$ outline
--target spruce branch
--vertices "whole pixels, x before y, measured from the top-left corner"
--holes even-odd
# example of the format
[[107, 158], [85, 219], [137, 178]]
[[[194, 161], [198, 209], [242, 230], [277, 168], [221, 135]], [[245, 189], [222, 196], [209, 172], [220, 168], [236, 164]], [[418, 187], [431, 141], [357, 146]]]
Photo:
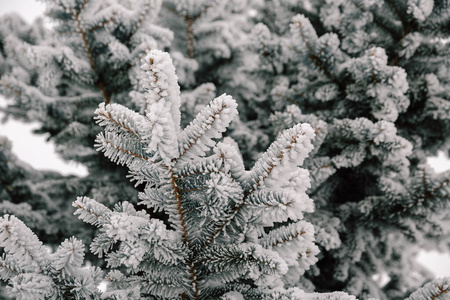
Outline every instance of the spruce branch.
[[4, 254], [0, 258], [0, 279], [4, 280], [5, 281], [9, 280], [15, 276], [19, 274], [23, 273], [14, 262], [10, 261], [9, 261], [8, 257]]
[[103, 28], [107, 25], [113, 22], [115, 17], [114, 13], [113, 16], [112, 16], [108, 19], [97, 25], [89, 29], [89, 33], [90, 33]]
[[84, 1], [77, 12], [73, 16], [76, 22], [78, 31], [81, 36], [86, 53], [89, 60], [90, 65], [92, 69], [97, 76], [97, 82], [99, 89], [100, 89], [105, 100], [105, 103], [108, 104], [110, 103], [110, 99], [104, 86], [104, 83], [101, 81], [96, 64], [91, 51], [87, 36], [83, 29], [81, 25], [80, 15], [82, 11], [87, 4], [89, 0], [84, 0]]
[[111, 159], [112, 161], [122, 165], [135, 166], [132, 168], [138, 168], [138, 166], [142, 166], [144, 162], [149, 161], [153, 162], [144, 150], [140, 147], [141, 145], [139, 141], [134, 140], [130, 140], [124, 143], [120, 140], [120, 135], [111, 132], [107, 132], [104, 134], [102, 133], [97, 136], [96, 141], [96, 146], [98, 151], [103, 151], [107, 157]]
[[18, 96], [22, 96], [22, 92], [19, 90], [14, 88], [5, 81], [6, 80], [0, 79], [0, 84], [4, 86], [13, 92]]
[[187, 11], [189, 10], [180, 11], [176, 8], [164, 2], [163, 6], [171, 12], [176, 15], [184, 19], [186, 25], [187, 43], [187, 54], [190, 59], [195, 59], [194, 51], [195, 45], [194, 47], [195, 39], [193, 27], [197, 19], [204, 15], [207, 11], [212, 5], [203, 5], [203, 8], [198, 12], [192, 15]]
[[[191, 243], [190, 242], [190, 238], [188, 234], [188, 230], [186, 226], [185, 216], [185, 212], [182, 206], [182, 201], [175, 177], [172, 170], [169, 170], [170, 177], [173, 193], [176, 203], [180, 227], [181, 227], [183, 236], [184, 242], [190, 248]], [[197, 280], [197, 271], [193, 260], [190, 257], [187, 262], [189, 268], [190, 278], [194, 294], [194, 298], [197, 300], [199, 299], [199, 288]]]
[[95, 118], [100, 126], [105, 126], [105, 131], [115, 132], [119, 129], [128, 133], [142, 140], [139, 133], [140, 127], [145, 122], [144, 117], [138, 114], [133, 111], [118, 105], [114, 104], [105, 105], [105, 103], [101, 103], [95, 113], [97, 115]]
[[211, 139], [220, 137], [222, 132], [224, 132], [231, 121], [237, 113], [237, 105], [231, 97], [224, 94], [215, 99], [196, 116], [196, 117], [182, 132], [179, 140], [180, 154], [176, 161], [180, 162], [195, 156], [205, 156], [205, 150], [213, 146], [216, 143]]
[[444, 180], [431, 191], [431, 194], [433, 194], [443, 188], [449, 183], [450, 183], [450, 178]]
[[375, 10], [367, 10], [367, 9], [363, 7], [354, 0], [350, 0], [351, 3], [358, 9], [363, 13], [365, 12], [369, 12], [373, 14], [374, 18], [374, 23], [379, 27], [389, 34], [394, 37], [396, 36], [396, 34], [392, 29], [387, 26], [382, 22], [379, 20], [379, 16], [377, 15]]
[[[312, 61], [326, 76], [331, 81], [335, 83], [339, 86], [340, 85], [339, 81], [335, 78], [325, 66], [326, 65], [322, 60], [320, 54], [316, 54], [310, 42], [310, 37], [315, 38], [317, 38], [314, 31], [313, 35], [311, 31], [313, 30], [311, 25], [307, 19], [302, 15], [298, 15], [293, 19], [293, 23], [291, 28], [292, 34], [297, 34], [298, 32], [305, 45], [309, 53], [309, 56]], [[308, 34], [312, 34], [311, 37], [306, 35], [304, 27], [309, 27], [305, 30], [309, 30]], [[319, 51], [323, 52], [325, 48]]]
[[[305, 157], [312, 149], [312, 145], [310, 142], [314, 135], [313, 130], [308, 124], [299, 124], [288, 130], [285, 130], [256, 163], [252, 170], [250, 171], [246, 185], [249, 189], [243, 194], [245, 195], [241, 202], [233, 208], [226, 218], [206, 241], [203, 247], [207, 247], [223, 232], [224, 228], [232, 222], [242, 208], [246, 206], [248, 198], [259, 188], [263, 185], [269, 187], [276, 186], [287, 180], [286, 176], [291, 176], [290, 172], [294, 171], [298, 165], [302, 164]], [[266, 183], [267, 179], [274, 180]]]
[[111, 214], [111, 210], [105, 206], [88, 197], [77, 197], [77, 200], [71, 205], [77, 209], [74, 214], [79, 216], [83, 221], [96, 226], [101, 226], [104, 222], [103, 218], [107, 217]]
[[139, 16], [137, 20], [127, 38], [125, 43], [129, 46], [130, 46], [133, 36], [138, 32], [142, 25], [146, 17], [151, 14], [157, 15], [159, 8], [153, 7], [150, 5], [155, 3], [155, 1], [149, 0], [147, 0], [143, 5], [144, 7], [139, 14]]
[[0, 247], [3, 247], [6, 253], [11, 256], [15, 261], [20, 262], [21, 265], [37, 272], [43, 272], [47, 267], [49, 260], [50, 260], [42, 244], [34, 233], [21, 221], [14, 216], [4, 215], [6, 216], [0, 217]]
[[[308, 234], [309, 230], [299, 230], [305, 223], [298, 223], [289, 233], [287, 228], [275, 230], [272, 236], [275, 242], [266, 245], [258, 238], [263, 234], [262, 227], [274, 222], [297, 221], [303, 217], [302, 212], [312, 211], [312, 203], [305, 193], [309, 183], [306, 172], [298, 168], [311, 150], [314, 130], [306, 124], [298, 125], [282, 133], [251, 171], [246, 171], [239, 153], [230, 139], [216, 143], [237, 113], [237, 103], [229, 96], [223, 95], [212, 100], [183, 131], [178, 129], [180, 102], [179, 88], [172, 63], [167, 54], [153, 50], [145, 58], [143, 68], [147, 73], [147, 105], [144, 117], [119, 105], [101, 104], [97, 110], [97, 122], [106, 129], [96, 137], [100, 148], [109, 159], [129, 166], [134, 179], [146, 185], [143, 193], [139, 193], [140, 203], [150, 208], [164, 211], [168, 216], [169, 230], [160, 221], [157, 226], [145, 211], [138, 211], [128, 202], [116, 205], [113, 212], [90, 198], [79, 198], [74, 204], [81, 219], [100, 227], [101, 232], [91, 245], [91, 251], [100, 256], [106, 254], [109, 267], [117, 268], [122, 265], [141, 274], [133, 279], [141, 284], [148, 281], [148, 288], [141, 288], [140, 293], [152, 293], [163, 296], [175, 294], [167, 292], [178, 280], [165, 276], [169, 274], [185, 283], [182, 287], [175, 290], [178, 296], [202, 299], [219, 291], [216, 287], [242, 280], [251, 280], [258, 286], [263, 286], [273, 279], [278, 282], [289, 266], [296, 266], [295, 272], [303, 272], [312, 264], [317, 253]], [[292, 248], [293, 244], [302, 246], [285, 260], [278, 253]], [[179, 150], [177, 155], [167, 148], [176, 140]], [[160, 268], [163, 273], [158, 275], [147, 268]], [[248, 241], [244, 243], [242, 238], [247, 235]], [[255, 217], [262, 211], [261, 218]], [[230, 254], [224, 256], [222, 250]], [[288, 243], [288, 239], [296, 242]]]
[[450, 277], [442, 277], [444, 278], [439, 278], [430, 282], [426, 284], [421, 288], [410, 295], [406, 300], [416, 300], [423, 299], [430, 300], [447, 299], [449, 295], [450, 291]]

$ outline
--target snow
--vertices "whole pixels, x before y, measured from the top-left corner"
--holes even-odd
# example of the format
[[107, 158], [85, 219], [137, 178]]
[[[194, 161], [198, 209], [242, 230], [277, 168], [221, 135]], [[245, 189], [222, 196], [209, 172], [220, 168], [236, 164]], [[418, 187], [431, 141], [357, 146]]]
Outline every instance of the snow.
[[[13, 142], [13, 152], [22, 160], [28, 163], [37, 169], [44, 170], [55, 170], [60, 172], [65, 175], [70, 174], [81, 176], [87, 176], [87, 169], [83, 166], [67, 163], [57, 156], [53, 144], [46, 141], [47, 136], [33, 134], [32, 131], [38, 128], [38, 123], [29, 123], [25, 124], [14, 120], [10, 120], [5, 123], [0, 123], [0, 135], [5, 135]], [[31, 0], [21, 0], [19, 1], [2, 1], [0, 8], [0, 14], [15, 12], [19, 12], [26, 20], [30, 22], [38, 16], [43, 14], [44, 8], [44, 3]], [[450, 263], [450, 253], [443, 253], [423, 251], [419, 253], [417, 260], [431, 270], [438, 277], [449, 275]], [[410, 13], [419, 20], [430, 12], [428, 3], [433, 1], [409, 1]], [[446, 159], [444, 153], [440, 152], [437, 157], [429, 157], [428, 162], [437, 172], [441, 172], [450, 169], [450, 160]], [[4, 106], [6, 100], [0, 97], [0, 106]], [[105, 289], [106, 283], [102, 282], [100, 289]], [[417, 3], [425, 3], [420, 5]]]

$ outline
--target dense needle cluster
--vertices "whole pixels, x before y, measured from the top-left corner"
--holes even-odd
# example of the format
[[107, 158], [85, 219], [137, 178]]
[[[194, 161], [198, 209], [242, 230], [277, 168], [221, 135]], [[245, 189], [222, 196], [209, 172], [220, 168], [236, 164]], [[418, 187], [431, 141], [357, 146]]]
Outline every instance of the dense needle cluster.
[[[448, 277], [430, 282], [434, 277], [415, 261], [418, 249], [446, 249], [449, 242], [449, 218], [450, 172], [436, 174], [426, 163], [426, 157], [450, 149], [449, 2], [442, 0], [339, 0], [335, 1], [227, 0], [48, 0], [46, 14], [55, 22], [50, 30], [39, 20], [28, 26], [15, 14], [0, 17], [0, 94], [12, 99], [1, 109], [6, 117], [38, 122], [63, 158], [86, 165], [90, 174], [83, 178], [33, 170], [14, 157], [8, 140], [0, 138], [0, 276], [7, 288], [0, 287], [0, 298], [9, 293], [18, 299], [159, 299], [163, 298], [214, 299], [349, 299], [411, 299], [445, 299], [449, 292]], [[108, 282], [105, 293], [96, 289], [101, 282]], [[74, 207], [81, 221], [73, 218]]]

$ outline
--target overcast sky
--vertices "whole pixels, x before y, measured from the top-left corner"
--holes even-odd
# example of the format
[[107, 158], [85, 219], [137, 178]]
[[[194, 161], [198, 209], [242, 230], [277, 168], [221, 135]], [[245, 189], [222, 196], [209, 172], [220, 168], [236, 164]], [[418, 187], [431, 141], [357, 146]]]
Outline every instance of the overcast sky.
[[[0, 135], [6, 135], [13, 143], [13, 150], [20, 159], [30, 164], [37, 169], [56, 170], [63, 174], [73, 174], [83, 176], [87, 174], [86, 168], [78, 165], [67, 163], [58, 158], [54, 150], [54, 145], [46, 142], [46, 135], [35, 135], [31, 132], [39, 126], [37, 123], [25, 124], [12, 120], [5, 123], [0, 125]], [[0, 0], [0, 15], [7, 13], [14, 12], [18, 13], [29, 22], [31, 22], [45, 11], [43, 3], [32, 0]], [[426, 266], [435, 273], [437, 277], [450, 276], [450, 254], [447, 253], [443, 254], [435, 252], [423, 252], [418, 255], [418, 261]], [[441, 172], [450, 169], [450, 160], [446, 160], [442, 153], [441, 157], [430, 158], [429, 162], [437, 172]], [[6, 102], [0, 95], [0, 106], [4, 106]]]
[[42, 1], [28, 0], [0, 0], [0, 15], [7, 13], [14, 12], [18, 13], [25, 19], [29, 22], [31, 22], [38, 16], [43, 14], [45, 7], [44, 3]]

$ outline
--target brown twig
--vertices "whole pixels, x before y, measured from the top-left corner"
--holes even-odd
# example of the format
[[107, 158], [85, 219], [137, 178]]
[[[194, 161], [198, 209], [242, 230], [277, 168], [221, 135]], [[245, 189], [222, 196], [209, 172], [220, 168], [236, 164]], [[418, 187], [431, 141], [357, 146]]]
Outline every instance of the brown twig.
[[439, 291], [438, 293], [431, 296], [430, 300], [434, 300], [435, 299], [443, 294], [448, 294], [449, 290], [447, 289], [449, 288], [445, 289], [441, 286], [438, 285], [437, 287]]
[[[391, 31], [387, 26], [382, 23], [380, 23], [377, 19], [377, 17], [374, 11], [368, 11], [372, 13], [374, 18], [373, 19], [374, 24], [375, 24], [380, 27], [380, 28], [384, 30], [392, 36], [394, 37], [395, 35], [395, 33], [391, 32]], [[360, 6], [359, 4], [352, 0], [350, 0], [351, 3], [363, 13], [367, 11], [367, 10]]]
[[124, 149], [123, 148], [114, 146], [110, 141], [105, 140], [104, 142], [114, 149], [118, 150], [127, 154], [143, 160], [148, 161], [148, 158], [142, 156], [138, 154], [128, 150]]
[[323, 72], [331, 81], [336, 83], [339, 87], [339, 82], [337, 82], [337, 81], [325, 67], [319, 56], [316, 55], [313, 50], [311, 46], [307, 40], [305, 35], [302, 29], [302, 24], [301, 22], [297, 22], [298, 28], [299, 26], [299, 31], [301, 36], [304, 41], [310, 55], [309, 56], [316, 66], [320, 68]]
[[450, 178], [445, 180], [440, 184], [440, 185], [433, 189], [432, 194], [440, 189], [450, 182]]
[[189, 58], [193, 59], [194, 57], [194, 36], [192, 27], [193, 25], [193, 19], [187, 16], [185, 16], [185, 20], [187, 24], [187, 28], [188, 46], [188, 52]]
[[[201, 12], [194, 16], [189, 16], [185, 13], [183, 17], [187, 25], [187, 29], [188, 54], [189, 58], [193, 59], [194, 57], [194, 39], [195, 39], [193, 31], [193, 25], [197, 19], [198, 19], [212, 6], [208, 5], [205, 5]], [[171, 12], [179, 16], [180, 16], [180, 13], [175, 9], [169, 5], [165, 4], [162, 5], [166, 8]]]
[[[206, 124], [206, 127], [208, 127], [213, 124], [216, 119], [216, 118], [226, 107], [226, 105], [222, 105], [222, 107], [218, 110], [211, 116], [209, 116], [208, 121]], [[202, 136], [203, 135], [199, 135], [193, 139], [187, 146], [179, 156], [178, 158], [182, 157], [187, 151], [193, 147]]]
[[272, 243], [272, 247], [275, 247], [281, 244], [286, 243], [298, 237], [299, 236], [306, 234], [306, 232], [304, 231], [300, 232], [295, 232], [297, 233], [287, 238], [273, 244]]
[[[172, 188], [177, 205], [178, 216], [180, 221], [180, 225], [183, 233], [183, 239], [186, 245], [189, 247], [189, 240], [188, 231], [186, 227], [185, 221], [185, 217], [184, 212], [182, 206], [182, 201], [176, 181], [175, 176], [172, 170], [169, 170]], [[196, 300], [199, 299], [199, 295], [198, 284], [197, 280], [196, 269], [192, 259], [189, 259], [188, 263], [190, 275], [194, 290], [194, 297]]]
[[[85, 0], [78, 11], [77, 12], [74, 16], [77, 26], [78, 31], [81, 35], [86, 52], [92, 69], [97, 75], [98, 77], [98, 70], [91, 52], [88, 41], [87, 42], [87, 37], [83, 29], [82, 30], [81, 22], [79, 16], [81, 12], [89, 0]], [[110, 99], [103, 84], [99, 78], [98, 84], [98, 88], [99, 87], [105, 100], [105, 103], [108, 104], [110, 103]]]
[[89, 32], [92, 32], [104, 27], [104, 26], [108, 24], [114, 20], [114, 15], [112, 16], [107, 20], [106, 20], [98, 25], [93, 27], [94, 28], [89, 29]]
[[0, 268], [3, 268], [15, 274], [19, 274], [20, 272], [10, 267], [5, 264], [0, 263]]
[[0, 84], [11, 90], [13, 92], [18, 96], [20, 97], [22, 95], [21, 91], [18, 90], [10, 86], [5, 80], [1, 79], [0, 82]]
[[111, 112], [107, 112], [109, 113], [106, 115], [102, 113], [100, 113], [98, 114], [108, 119], [112, 122], [124, 129], [130, 133], [135, 136], [139, 136], [127, 126], [124, 125], [124, 124], [117, 122], [119, 121], [114, 120], [111, 114]]

